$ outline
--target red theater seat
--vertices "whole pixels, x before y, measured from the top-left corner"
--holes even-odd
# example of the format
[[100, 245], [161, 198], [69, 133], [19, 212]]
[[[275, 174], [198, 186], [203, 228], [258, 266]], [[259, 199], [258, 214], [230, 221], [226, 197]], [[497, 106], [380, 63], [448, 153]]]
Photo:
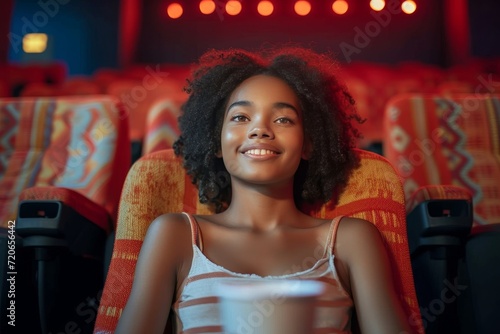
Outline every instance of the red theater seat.
[[182, 101], [176, 101], [168, 98], [163, 100], [157, 100], [150, 109], [147, 116], [146, 123], [145, 137], [143, 142], [142, 155], [161, 150], [172, 148], [174, 142], [180, 134], [177, 117], [179, 118]]
[[104, 245], [107, 236], [115, 227], [119, 197], [125, 177], [130, 165], [130, 151], [127, 120], [118, 101], [110, 96], [90, 96], [86, 97], [13, 98], [0, 99], [0, 115], [5, 122], [0, 123], [0, 131], [3, 139], [0, 144], [1, 171], [0, 186], [0, 221], [4, 229], [8, 227], [8, 221], [16, 220], [17, 250], [17, 263], [37, 260], [39, 268], [33, 272], [30, 265], [18, 270], [19, 277], [17, 298], [19, 326], [21, 332], [32, 332], [32, 328], [40, 328], [37, 317], [23, 312], [23, 306], [29, 305], [36, 308], [36, 294], [30, 295], [32, 281], [42, 282], [38, 289], [39, 296], [46, 304], [41, 301], [40, 308], [46, 311], [46, 317], [40, 316], [49, 330], [55, 332], [63, 331], [72, 311], [91, 291], [95, 295], [102, 286]]
[[[395, 167], [402, 179], [405, 191], [409, 239], [417, 293], [421, 307], [437, 307], [435, 303], [440, 301], [444, 305], [440, 314], [432, 314], [424, 320], [427, 334], [448, 332], [479, 333], [500, 333], [500, 294], [497, 286], [500, 276], [498, 261], [500, 257], [500, 153], [500, 95], [468, 94], [426, 95], [410, 94], [393, 97], [386, 106], [384, 134], [384, 154]], [[446, 304], [443, 300], [443, 291], [448, 291], [451, 283], [462, 288]], [[478, 260], [483, 266], [477, 265]]]
[[444, 97], [424, 95], [404, 95], [392, 99], [387, 106], [385, 118], [385, 127], [384, 154], [394, 165], [404, 179], [405, 195], [408, 203], [412, 203], [412, 196], [418, 188], [428, 185], [452, 185], [462, 187], [472, 194], [475, 224], [500, 223], [500, 163], [498, 159], [500, 148], [498, 144], [499, 132], [500, 101], [499, 96], [488, 95], [456, 94]]
[[185, 99], [187, 95], [183, 92], [182, 87], [178, 80], [171, 79], [167, 76], [164, 77], [158, 76], [151, 70], [147, 71], [153, 67], [147, 67], [136, 70], [142, 75], [141, 80], [134, 80], [126, 79], [114, 82], [109, 85], [107, 93], [118, 98], [123, 104], [125, 108], [127, 117], [129, 118], [129, 134], [132, 144], [132, 161], [137, 160], [142, 154], [142, 148], [145, 135], [146, 123], [146, 119], [149, 111], [157, 100], [168, 99], [177, 100], [181, 100]]
[[[209, 207], [199, 203], [196, 189], [185, 173], [180, 160], [175, 157], [172, 150], [163, 150], [141, 157], [132, 167], [127, 177], [121, 197], [115, 244], [110, 267], [100, 305], [94, 334], [113, 333], [129, 295], [132, 284], [136, 262], [148, 226], [159, 215], [170, 212], [210, 213]], [[423, 332], [419, 309], [414, 290], [406, 232], [404, 196], [399, 177], [390, 164], [382, 156], [366, 151], [360, 151], [361, 165], [352, 175], [346, 190], [342, 195], [337, 206], [329, 204], [319, 207], [306, 207], [305, 211], [323, 218], [332, 218], [341, 214], [364, 218], [374, 223], [380, 230], [384, 238], [393, 266], [393, 276], [400, 299], [416, 333]]]

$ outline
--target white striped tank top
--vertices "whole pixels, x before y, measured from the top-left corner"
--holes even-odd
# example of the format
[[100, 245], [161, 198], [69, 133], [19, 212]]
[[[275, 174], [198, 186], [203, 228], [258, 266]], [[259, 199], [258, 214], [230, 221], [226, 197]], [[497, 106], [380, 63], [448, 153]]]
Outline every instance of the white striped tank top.
[[316, 280], [327, 284], [324, 295], [317, 300], [316, 310], [315, 329], [313, 334], [350, 333], [352, 308], [353, 304], [352, 299], [340, 282], [334, 263], [334, 256], [333, 252], [338, 225], [342, 217], [340, 216], [332, 220], [327, 239], [326, 246], [320, 259], [315, 262], [313, 266], [303, 271], [279, 276], [261, 276], [253, 274], [242, 274], [233, 272], [212, 262], [202, 252], [203, 247], [198, 225], [195, 218], [185, 212], [190, 222], [192, 233], [193, 258], [190, 270], [176, 295], [176, 300], [172, 307], [175, 315], [174, 324], [176, 333], [190, 334], [207, 333], [223, 333], [218, 308], [218, 299], [215, 295], [215, 284], [221, 280], [239, 278], [261, 280], [284, 279], [297, 279]]

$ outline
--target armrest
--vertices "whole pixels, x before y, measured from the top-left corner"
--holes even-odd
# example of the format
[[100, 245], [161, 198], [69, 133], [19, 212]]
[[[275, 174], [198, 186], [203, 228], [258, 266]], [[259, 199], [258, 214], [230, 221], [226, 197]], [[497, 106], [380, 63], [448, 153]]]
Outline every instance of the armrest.
[[103, 249], [106, 237], [110, 229], [110, 216], [105, 209], [74, 190], [54, 187], [33, 187], [23, 191], [19, 205], [16, 226], [16, 233], [22, 237], [22, 245], [26, 247], [67, 247], [73, 254], [88, 256], [95, 258], [102, 258]]
[[434, 186], [420, 187], [407, 202], [407, 229], [410, 251], [412, 255], [418, 251], [420, 247], [437, 246], [444, 246], [461, 245], [470, 233], [473, 222], [472, 197], [470, 193], [465, 189], [460, 187], [444, 185]]
[[61, 187], [49, 186], [37, 186], [24, 189], [21, 193], [19, 199], [20, 202], [29, 200], [34, 201], [40, 200], [43, 201], [61, 201], [85, 218], [90, 221], [108, 234], [110, 233], [113, 228], [111, 217], [108, 211], [103, 207], [94, 202], [75, 190]]
[[445, 246], [462, 245], [466, 238], [470, 233], [473, 221], [471, 201], [456, 199], [447, 200], [445, 199], [426, 200], [417, 206], [408, 214], [407, 221], [407, 230], [410, 250], [410, 254], [415, 254], [421, 247], [425, 248], [431, 246]]
[[459, 267], [465, 255], [465, 245], [473, 223], [472, 202], [470, 193], [464, 189], [453, 186], [430, 186], [420, 188], [408, 202], [414, 208], [407, 214], [407, 230], [415, 287], [427, 334], [452, 333], [460, 333], [460, 323], [458, 319], [458, 306], [461, 302], [460, 293], [451, 295], [450, 287], [460, 284]]
[[462, 187], [450, 185], [426, 185], [415, 190], [411, 196], [406, 202], [406, 212], [409, 213], [413, 211], [419, 204], [425, 201], [432, 200], [463, 200], [467, 201], [472, 202], [472, 195], [469, 190]]

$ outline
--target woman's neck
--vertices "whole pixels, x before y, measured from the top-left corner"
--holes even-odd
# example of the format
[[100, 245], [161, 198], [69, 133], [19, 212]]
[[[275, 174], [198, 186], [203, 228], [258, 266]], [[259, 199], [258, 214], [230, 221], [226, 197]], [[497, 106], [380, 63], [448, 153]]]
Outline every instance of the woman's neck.
[[294, 201], [293, 190], [293, 186], [289, 185], [282, 187], [257, 186], [247, 187], [239, 185], [233, 185], [231, 203], [224, 214], [239, 225], [257, 230], [264, 231], [272, 230], [281, 225], [292, 224], [304, 215], [298, 209]]

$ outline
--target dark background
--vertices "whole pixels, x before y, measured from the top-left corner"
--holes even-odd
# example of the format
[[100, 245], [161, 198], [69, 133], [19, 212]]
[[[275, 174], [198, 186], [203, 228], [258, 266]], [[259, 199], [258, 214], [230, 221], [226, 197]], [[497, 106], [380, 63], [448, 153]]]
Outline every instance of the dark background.
[[[240, 15], [233, 17], [219, 10], [207, 17], [198, 12], [198, 0], [177, 0], [184, 5], [184, 14], [180, 19], [172, 20], [166, 14], [166, 6], [173, 1], [155, 0], [1, 0], [0, 8], [3, 42], [0, 51], [0, 61], [25, 62], [34, 60], [14, 47], [13, 38], [31, 30], [47, 33], [52, 41], [43, 61], [60, 60], [67, 62], [70, 74], [91, 74], [100, 67], [117, 68], [137, 63], [191, 63], [209, 48], [243, 48], [251, 50], [274, 45], [290, 44], [309, 47], [321, 52], [333, 52], [341, 62], [366, 61], [393, 64], [406, 61], [417, 61], [445, 67], [476, 57], [488, 58], [500, 56], [500, 19], [500, 0], [415, 0], [419, 6], [413, 15], [398, 13], [390, 14], [390, 22], [383, 26], [376, 20], [369, 6], [369, 0], [349, 0], [350, 8], [347, 14], [340, 16], [330, 11], [331, 1], [310, 0], [313, 10], [308, 17], [300, 17], [293, 13], [292, 0], [274, 0], [275, 12], [269, 17], [260, 17], [255, 10], [257, 0], [241, 0], [244, 9]], [[465, 20], [460, 17], [461, 9], [465, 8]], [[345, 51], [353, 46], [350, 53]]]

